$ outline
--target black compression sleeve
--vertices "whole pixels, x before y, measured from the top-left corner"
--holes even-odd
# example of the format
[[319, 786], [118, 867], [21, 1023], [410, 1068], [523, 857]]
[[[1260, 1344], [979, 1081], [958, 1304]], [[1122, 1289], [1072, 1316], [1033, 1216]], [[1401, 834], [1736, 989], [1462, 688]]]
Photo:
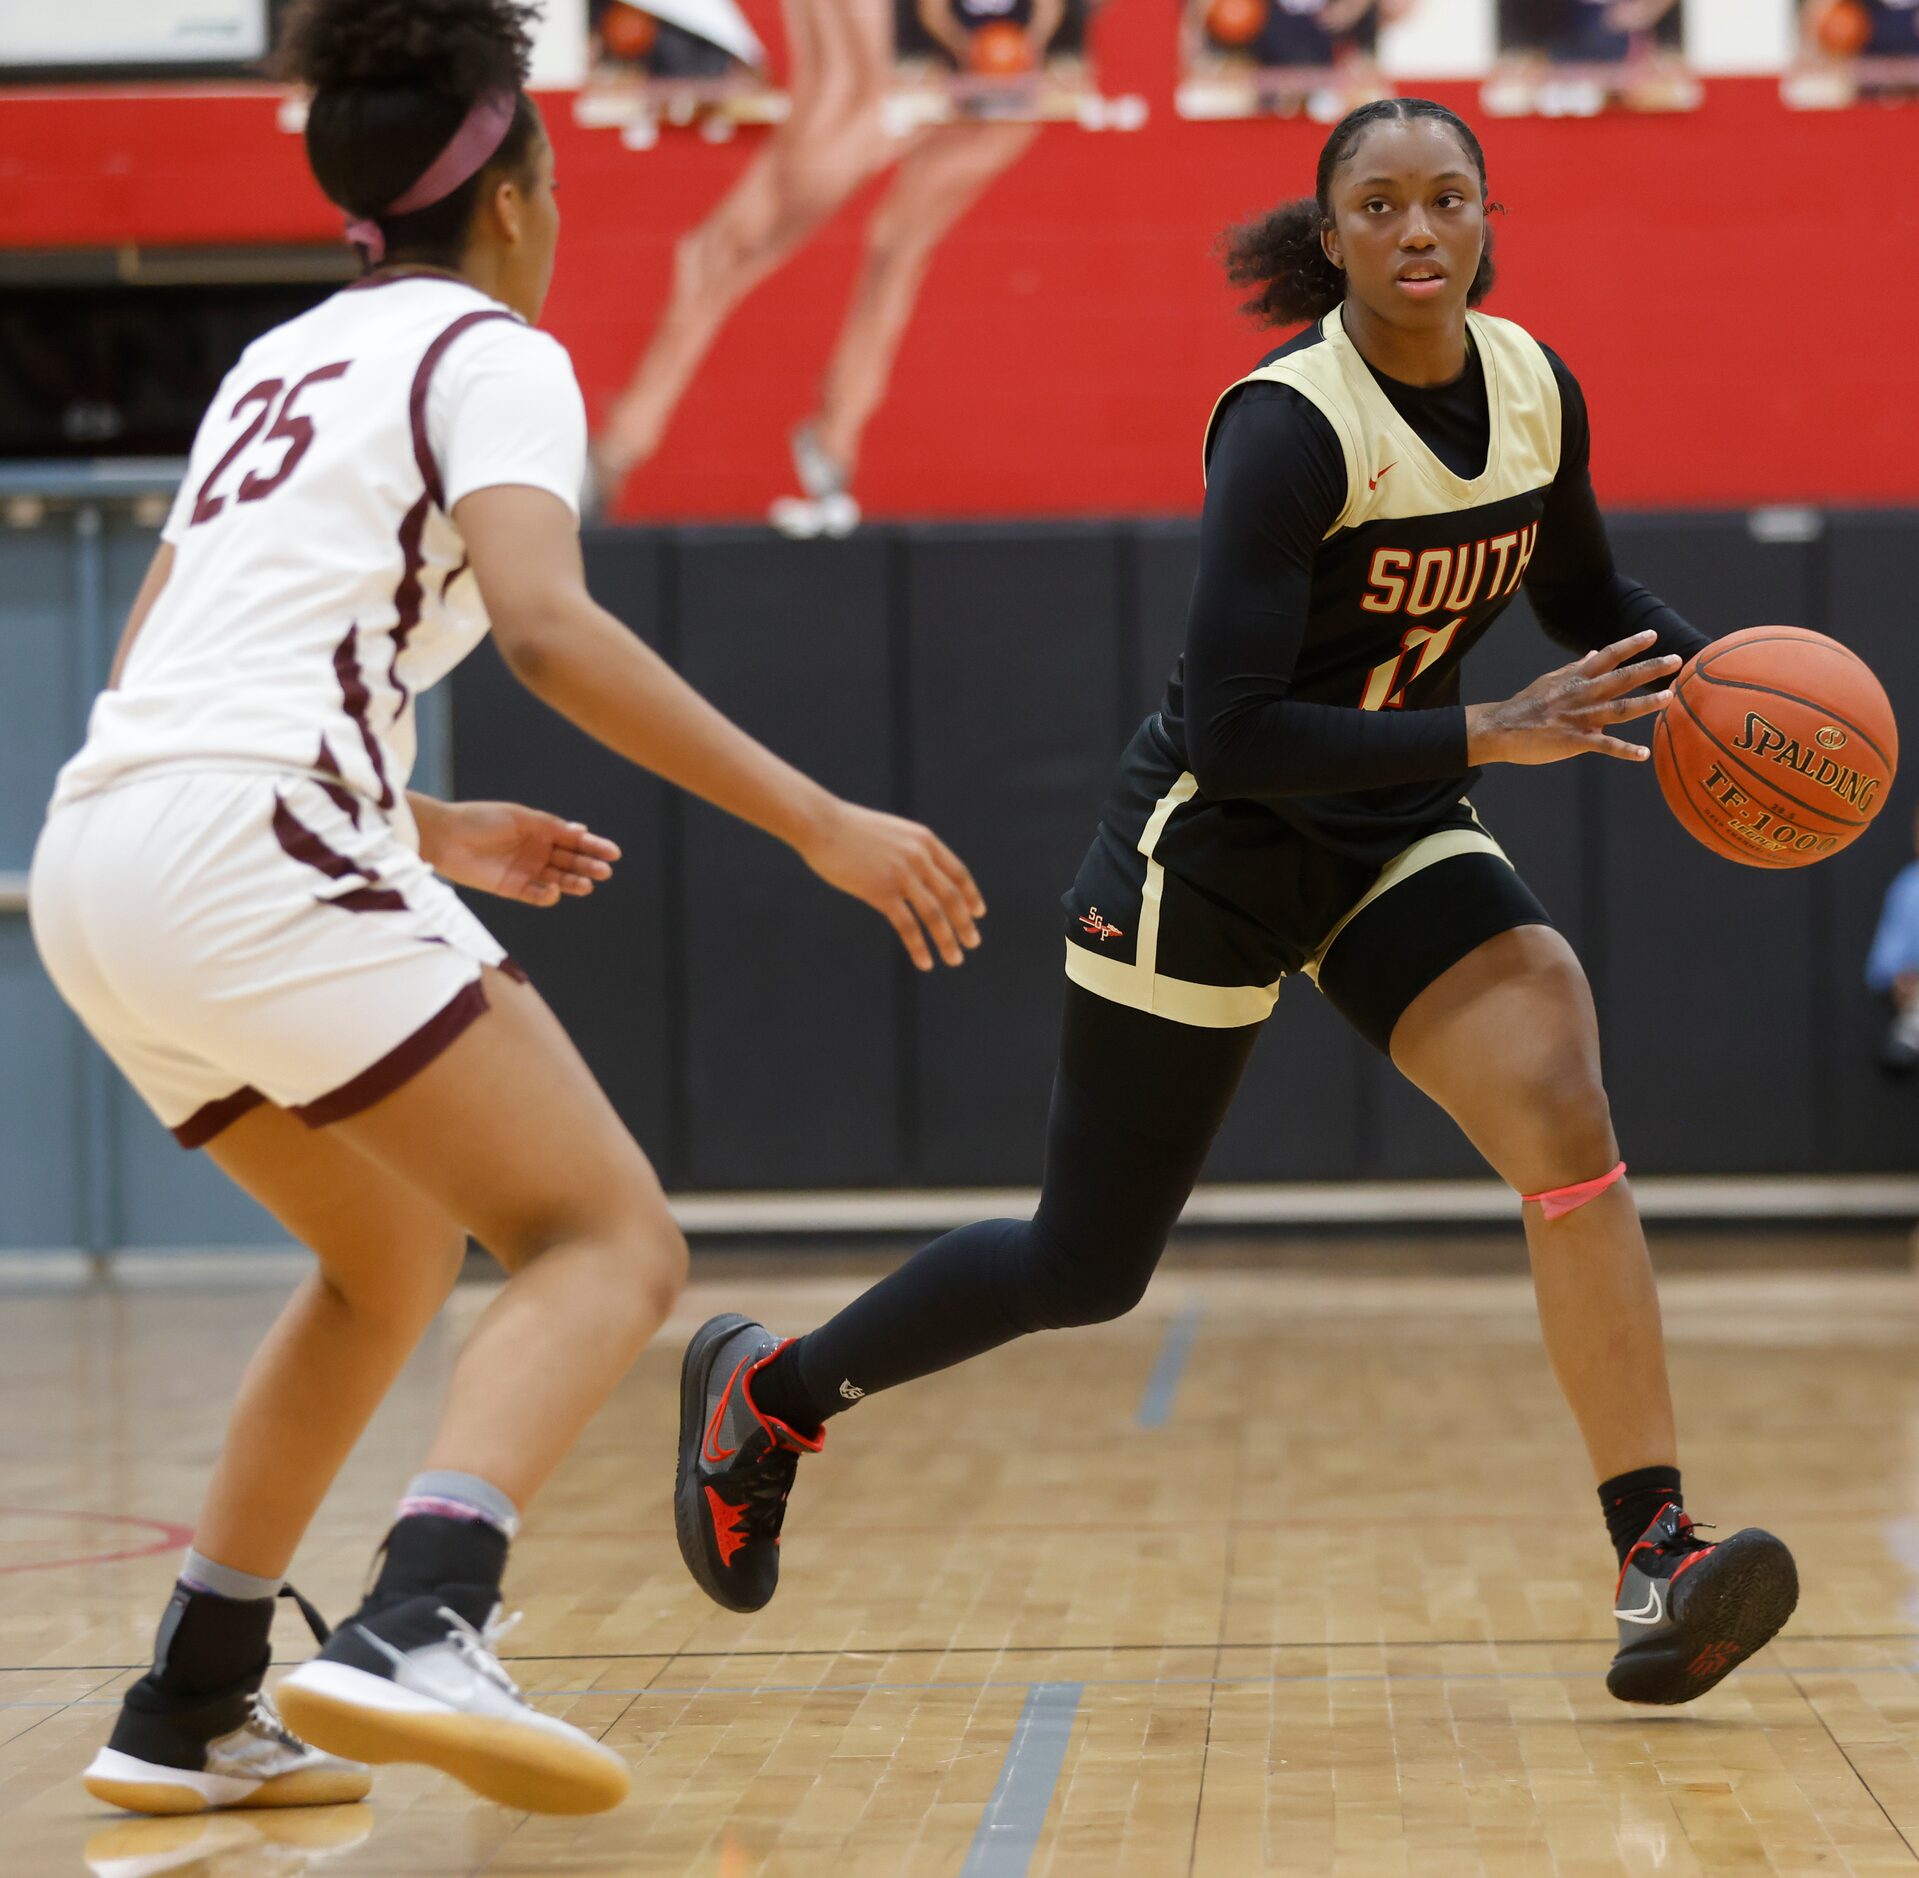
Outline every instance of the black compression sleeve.
[[1650, 628], [1660, 635], [1651, 655], [1673, 653], [1687, 659], [1709, 642], [1709, 638], [1637, 582], [1617, 572], [1590, 477], [1590, 425], [1582, 390], [1561, 359], [1546, 348], [1562, 397], [1562, 442], [1560, 468], [1545, 501], [1536, 549], [1524, 580], [1529, 600], [1546, 633], [1570, 652], [1583, 653]]
[[1375, 712], [1295, 699], [1289, 694], [1311, 602], [1313, 564], [1320, 542], [1346, 503], [1346, 472], [1339, 444], [1326, 420], [1306, 401], [1282, 386], [1246, 386], [1224, 413], [1215, 432], [1201, 532], [1200, 562], [1188, 623], [1184, 665], [1188, 760], [1204, 794], [1219, 800], [1348, 792], [1463, 775], [1468, 767], [1464, 708]]

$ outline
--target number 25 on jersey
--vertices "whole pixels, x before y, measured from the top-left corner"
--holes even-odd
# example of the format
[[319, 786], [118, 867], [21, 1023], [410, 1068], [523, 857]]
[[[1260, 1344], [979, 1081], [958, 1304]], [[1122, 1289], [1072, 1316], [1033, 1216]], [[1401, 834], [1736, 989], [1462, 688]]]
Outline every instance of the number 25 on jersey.
[[286, 446], [277, 463], [268, 471], [250, 469], [233, 499], [239, 504], [261, 500], [285, 483], [312, 445], [315, 435], [314, 419], [293, 407], [311, 385], [344, 377], [351, 361], [339, 361], [314, 369], [286, 389], [281, 379], [266, 379], [240, 395], [229, 416], [235, 419], [252, 406], [254, 415], [207, 476], [198, 490], [189, 526], [196, 526], [216, 518], [227, 506], [227, 496], [216, 489], [221, 479], [266, 431], [261, 450], [280, 442]]

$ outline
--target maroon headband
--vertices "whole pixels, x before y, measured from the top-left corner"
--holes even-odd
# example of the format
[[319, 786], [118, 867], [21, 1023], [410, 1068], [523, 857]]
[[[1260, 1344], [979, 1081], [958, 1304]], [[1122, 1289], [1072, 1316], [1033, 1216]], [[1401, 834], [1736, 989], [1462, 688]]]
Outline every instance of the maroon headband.
[[[382, 217], [409, 214], [442, 201], [480, 171], [499, 149], [516, 117], [517, 92], [500, 89], [481, 94], [474, 102], [456, 132], [425, 172], [378, 214]], [[385, 256], [385, 238], [375, 218], [348, 218], [345, 237], [364, 251], [369, 263], [377, 266]]]

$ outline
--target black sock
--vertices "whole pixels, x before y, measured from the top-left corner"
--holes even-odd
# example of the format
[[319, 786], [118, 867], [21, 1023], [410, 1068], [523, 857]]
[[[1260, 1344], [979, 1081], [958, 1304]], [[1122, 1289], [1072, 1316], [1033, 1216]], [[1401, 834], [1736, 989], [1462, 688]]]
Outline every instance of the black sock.
[[1619, 1475], [1599, 1485], [1598, 1492], [1610, 1536], [1620, 1563], [1668, 1503], [1683, 1508], [1680, 1471], [1672, 1466], [1652, 1466]]
[[398, 1519], [387, 1536], [380, 1572], [363, 1608], [373, 1611], [431, 1592], [474, 1626], [483, 1625], [497, 1602], [508, 1549], [507, 1535], [489, 1521], [420, 1514]]
[[[833, 1408], [817, 1405], [807, 1387], [798, 1359], [798, 1341], [790, 1342], [751, 1377], [749, 1385], [750, 1400], [762, 1415], [781, 1421], [799, 1433], [813, 1435]], [[849, 1407], [849, 1402], [839, 1402], [832, 1407]]]

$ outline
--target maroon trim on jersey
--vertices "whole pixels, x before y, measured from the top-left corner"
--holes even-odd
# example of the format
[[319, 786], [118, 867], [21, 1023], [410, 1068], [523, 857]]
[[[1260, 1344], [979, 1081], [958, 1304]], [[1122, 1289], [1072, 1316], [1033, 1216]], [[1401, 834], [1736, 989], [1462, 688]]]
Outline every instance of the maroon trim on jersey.
[[322, 837], [298, 819], [277, 795], [272, 825], [277, 842], [291, 858], [334, 880], [351, 880], [361, 883], [336, 896], [320, 896], [317, 903], [353, 913], [374, 913], [407, 910], [408, 904], [400, 892], [380, 884], [378, 877], [332, 848]]
[[404, 714], [410, 699], [410, 691], [398, 673], [399, 661], [413, 632], [418, 628], [423, 602], [423, 585], [421, 579], [424, 562], [421, 546], [425, 524], [434, 498], [424, 493], [403, 518], [399, 533], [403, 564], [401, 578], [395, 592], [396, 622], [392, 632], [393, 647], [388, 680], [398, 697], [394, 721]]
[[319, 1128], [357, 1114], [383, 1099], [428, 1066], [490, 1008], [482, 980], [474, 979], [426, 1023], [378, 1061], [335, 1090], [293, 1110], [310, 1128]]
[[369, 880], [373, 878], [352, 861], [329, 846], [324, 839], [294, 816], [282, 799], [276, 795], [272, 826], [278, 844], [291, 858], [333, 879]]
[[192, 1150], [202, 1147], [247, 1113], [265, 1102], [265, 1095], [250, 1086], [244, 1086], [231, 1094], [203, 1105], [185, 1121], [169, 1130], [181, 1147]]
[[318, 785], [334, 804], [350, 818], [355, 829], [360, 827], [361, 800], [345, 787], [341, 770], [324, 735], [322, 735], [314, 767], [319, 774], [316, 778]]
[[517, 322], [517, 316], [504, 308], [474, 310], [453, 321], [428, 346], [417, 369], [410, 392], [409, 413], [414, 456], [432, 504], [444, 508], [444, 489], [438, 466], [433, 456], [427, 431], [426, 408], [433, 374], [449, 346], [469, 328], [487, 321], [503, 319]]
[[[398, 722], [411, 702], [411, 692], [397, 670], [408, 642], [419, 626], [423, 607], [424, 533], [431, 508], [443, 505], [443, 484], [427, 437], [426, 408], [434, 371], [450, 345], [469, 328], [493, 319], [517, 320], [517, 316], [503, 308], [473, 310], [454, 320], [432, 340], [419, 362], [409, 393], [409, 424], [414, 455], [425, 491], [404, 515], [397, 533], [402, 568], [394, 596], [396, 619], [392, 632], [392, 651], [387, 680], [397, 698], [391, 722]], [[360, 667], [357, 621], [336, 649], [333, 662], [345, 713], [357, 728], [379, 786], [378, 805], [384, 810], [395, 807], [395, 795], [386, 769], [382, 744], [371, 722], [372, 694]], [[342, 799], [348, 793], [321, 780], [320, 786], [358, 823], [357, 808]], [[338, 766], [323, 738], [318, 769], [337, 778]], [[442, 585], [449, 584], [468, 565], [464, 559]], [[384, 280], [354, 285], [386, 284]]]
[[371, 694], [359, 667], [358, 648], [358, 631], [356, 622], [336, 650], [333, 662], [345, 712], [358, 729], [380, 787], [379, 806], [384, 809], [393, 808], [395, 799], [386, 771], [381, 746], [370, 721]]
[[514, 959], [509, 955], [502, 958], [495, 968], [512, 981], [524, 985], [531, 985], [530, 974]]
[[[517, 316], [503, 309], [481, 309], [464, 314], [440, 332], [427, 348], [419, 364], [409, 393], [409, 420], [414, 456], [425, 486], [421, 498], [406, 512], [397, 534], [403, 564], [394, 599], [396, 613], [388, 680], [396, 696], [394, 722], [403, 716], [411, 700], [411, 692], [397, 669], [412, 634], [419, 626], [423, 604], [423, 536], [430, 509], [444, 506], [444, 487], [427, 435], [426, 410], [433, 374], [451, 343], [474, 325], [497, 319], [515, 320]], [[392, 807], [392, 798], [374, 736], [363, 714], [354, 713], [349, 699], [349, 714], [355, 715], [380, 774], [382, 789], [381, 807]]]
[[357, 887], [339, 895], [321, 897], [319, 904], [354, 913], [376, 913], [408, 910], [408, 904], [403, 895], [395, 889], [379, 887]]

